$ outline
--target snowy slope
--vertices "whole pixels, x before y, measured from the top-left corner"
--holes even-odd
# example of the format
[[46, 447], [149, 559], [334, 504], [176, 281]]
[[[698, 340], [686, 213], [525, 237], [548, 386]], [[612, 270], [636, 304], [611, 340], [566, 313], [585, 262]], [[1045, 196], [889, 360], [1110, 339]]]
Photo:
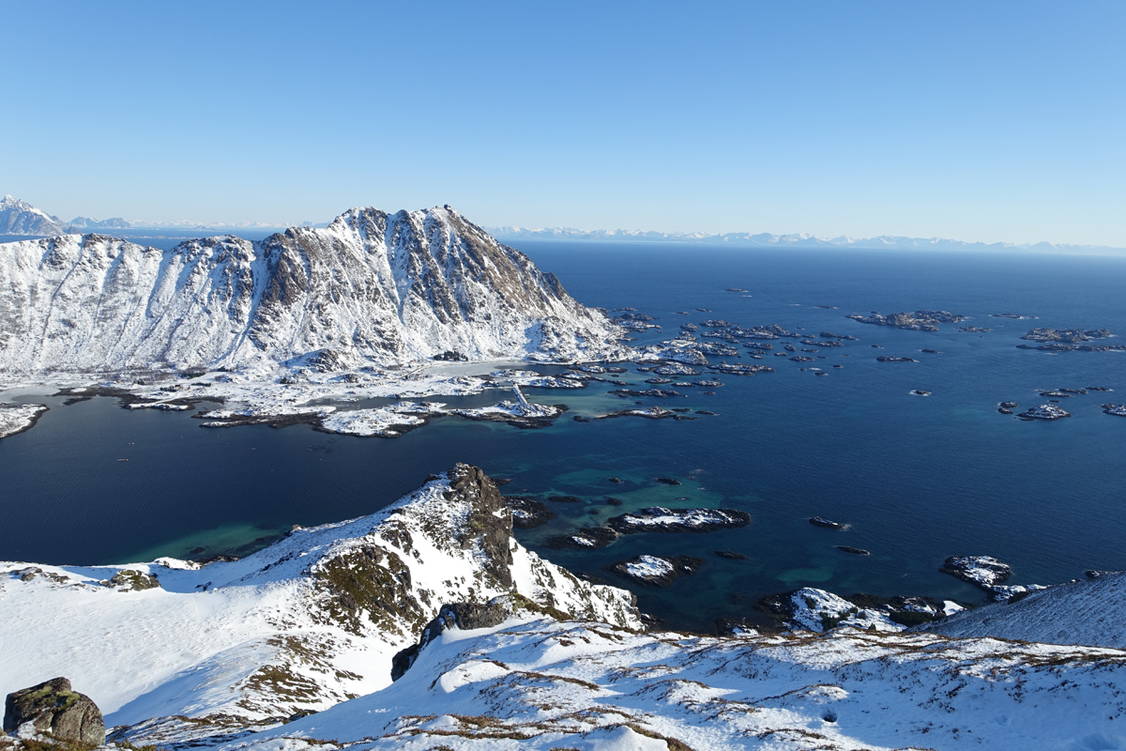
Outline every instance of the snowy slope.
[[343, 748], [386, 749], [697, 749], [841, 750], [846, 749], [1069, 749], [1126, 749], [1126, 651], [1028, 644], [991, 639], [953, 640], [931, 634], [877, 633], [845, 628], [824, 636], [804, 634], [718, 638], [666, 633], [639, 634], [591, 622], [510, 621], [495, 629], [449, 630], [423, 649], [416, 663], [390, 688], [227, 746], [228, 751]]
[[1056, 585], [1030, 594], [1012, 603], [997, 603], [963, 612], [920, 628], [925, 630], [957, 637], [968, 637], [988, 635], [1028, 641], [1112, 647], [1126, 649], [1126, 572], [1104, 574], [1094, 579]]
[[62, 233], [63, 228], [55, 218], [26, 202], [9, 195], [4, 195], [0, 200], [0, 235], [54, 235]]
[[641, 626], [630, 593], [616, 588], [588, 584], [521, 547], [511, 538], [511, 517], [492, 481], [476, 468], [460, 465], [380, 512], [351, 521], [299, 530], [243, 560], [202, 565], [170, 560], [123, 566], [85, 567], [1, 563], [0, 573], [0, 695], [64, 674], [107, 713], [107, 724], [133, 726], [127, 737], [146, 742], [211, 738], [276, 724], [298, 713], [324, 709], [344, 699], [380, 689], [390, 682], [391, 660], [397, 652], [415, 643], [421, 630], [445, 602], [481, 600], [513, 591], [544, 607], [629, 627]]
[[167, 252], [100, 235], [70, 235], [0, 245], [0, 376], [28, 376], [51, 373], [102, 373], [136, 369], [231, 368], [272, 373], [281, 368], [307, 367], [323, 371], [349, 371], [364, 366], [395, 366], [452, 351], [473, 360], [522, 359], [600, 359], [624, 353], [621, 331], [601, 313], [575, 302], [552, 275], [543, 273], [523, 254], [500, 244], [449, 207], [391, 214], [372, 208], [348, 210], [325, 228], [292, 228], [256, 243], [229, 236], [187, 241]]

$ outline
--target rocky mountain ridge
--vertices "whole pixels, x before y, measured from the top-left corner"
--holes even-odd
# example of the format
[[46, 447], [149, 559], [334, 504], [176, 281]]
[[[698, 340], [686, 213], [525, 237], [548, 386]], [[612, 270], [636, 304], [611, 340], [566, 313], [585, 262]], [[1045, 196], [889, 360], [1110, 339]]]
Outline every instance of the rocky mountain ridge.
[[103, 709], [112, 737], [136, 743], [217, 743], [388, 686], [396, 654], [414, 645], [420, 632], [446, 602], [483, 602], [501, 595], [512, 597], [520, 609], [596, 619], [627, 629], [642, 626], [630, 592], [607, 586], [589, 584], [522, 547], [511, 536], [511, 515], [492, 481], [476, 467], [458, 465], [381, 511], [355, 520], [294, 531], [281, 540], [241, 560], [204, 564], [168, 559], [142, 564], [84, 567], [0, 562], [0, 642], [21, 647], [0, 652], [0, 695], [38, 683], [46, 677], [63, 674]]

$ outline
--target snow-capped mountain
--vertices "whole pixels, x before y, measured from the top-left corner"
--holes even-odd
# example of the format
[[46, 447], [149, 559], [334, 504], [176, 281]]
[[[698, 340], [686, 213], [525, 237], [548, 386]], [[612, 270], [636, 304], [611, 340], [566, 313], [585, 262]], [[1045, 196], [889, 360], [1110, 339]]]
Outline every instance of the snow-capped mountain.
[[108, 726], [129, 726], [124, 736], [149, 743], [235, 736], [390, 685], [394, 655], [415, 643], [423, 628], [446, 602], [483, 602], [501, 594], [514, 598], [524, 608], [601, 621], [623, 628], [641, 627], [631, 594], [621, 589], [587, 583], [522, 547], [511, 537], [511, 515], [493, 482], [476, 467], [459, 465], [370, 517], [296, 531], [245, 559], [198, 564], [170, 559], [144, 564], [89, 567], [0, 563], [0, 680], [0, 696], [39, 681], [42, 675], [66, 675], [106, 712]]
[[115, 372], [132, 369], [232, 368], [259, 369], [306, 365], [328, 371], [403, 364], [450, 352], [469, 360], [524, 358], [575, 360], [604, 358], [626, 351], [619, 343], [623, 333], [600, 312], [575, 302], [553, 275], [541, 272], [524, 254], [501, 244], [449, 207], [390, 214], [373, 208], [349, 209], [325, 228], [291, 228], [256, 243], [230, 236], [191, 240], [165, 251], [95, 234], [69, 235], [0, 245], [0, 373], [19, 374]]
[[63, 233], [63, 227], [58, 219], [22, 200], [10, 195], [4, 195], [0, 200], [0, 235], [54, 235]]

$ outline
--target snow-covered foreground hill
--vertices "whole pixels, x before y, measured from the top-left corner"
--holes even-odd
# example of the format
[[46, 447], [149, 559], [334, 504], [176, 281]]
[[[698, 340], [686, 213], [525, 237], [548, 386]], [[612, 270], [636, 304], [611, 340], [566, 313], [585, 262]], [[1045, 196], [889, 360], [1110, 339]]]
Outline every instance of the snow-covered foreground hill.
[[447, 631], [423, 649], [416, 663], [391, 688], [229, 745], [227, 751], [267, 751], [347, 748], [382, 749], [709, 749], [834, 750], [887, 749], [1090, 750], [1126, 748], [1126, 651], [1025, 643], [991, 639], [949, 639], [930, 634], [892, 634], [843, 629], [824, 636], [801, 634], [716, 638], [667, 633], [640, 634], [596, 623], [515, 618], [497, 628]]
[[168, 559], [146, 564], [94, 567], [0, 564], [0, 695], [64, 674], [106, 712], [108, 725], [132, 726], [125, 736], [146, 742], [214, 738], [271, 725], [389, 685], [394, 655], [417, 641], [419, 634], [444, 603], [481, 600], [513, 592], [525, 606], [606, 621], [621, 627], [641, 626], [631, 594], [618, 588], [588, 584], [518, 545], [511, 536], [511, 516], [493, 482], [477, 468], [460, 465], [371, 517], [301, 530], [244, 559], [203, 565]]
[[105, 710], [113, 739], [171, 747], [218, 746], [227, 751], [265, 751], [362, 748], [794, 749], [1126, 749], [1126, 575], [1107, 574], [1090, 582], [1064, 585], [905, 631], [878, 619], [845, 618], [824, 635], [808, 631], [716, 637], [645, 630], [628, 591], [585, 582], [521, 547], [511, 536], [511, 515], [495, 485], [477, 468], [459, 465], [371, 517], [295, 531], [245, 560], [198, 564], [167, 559], [145, 564], [93, 567], [0, 563], [0, 694], [63, 674]]

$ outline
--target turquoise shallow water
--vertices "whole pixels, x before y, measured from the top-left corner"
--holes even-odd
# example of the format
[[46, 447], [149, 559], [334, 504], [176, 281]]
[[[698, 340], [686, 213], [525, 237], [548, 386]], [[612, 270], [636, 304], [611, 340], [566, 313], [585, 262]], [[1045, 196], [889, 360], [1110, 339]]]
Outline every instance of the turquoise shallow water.
[[[745, 378], [721, 375], [716, 395], [644, 402], [718, 411], [721, 415], [685, 422], [622, 419], [583, 423], [564, 418], [550, 428], [532, 431], [444, 418], [394, 441], [319, 434], [304, 427], [202, 430], [186, 415], [127, 411], [102, 398], [50, 410], [34, 430], [0, 442], [4, 521], [0, 529], [0, 558], [87, 563], [233, 548], [290, 526], [342, 519], [374, 510], [455, 461], [471, 461], [512, 480], [505, 492], [580, 495], [581, 504], [553, 504], [559, 517], [546, 527], [520, 533], [523, 541], [564, 565], [617, 584], [627, 585], [606, 567], [640, 552], [698, 555], [707, 561], [699, 573], [666, 589], [637, 588], [643, 606], [677, 627], [708, 629], [716, 617], [746, 615], [761, 595], [811, 583], [841, 592], [924, 594], [978, 601], [976, 590], [936, 571], [945, 556], [986, 552], [1014, 563], [1017, 583], [1061, 581], [1090, 568], [1123, 568], [1125, 420], [1101, 414], [1100, 402], [1126, 398], [1126, 353], [1049, 354], [1015, 349], [1020, 335], [1033, 325], [1105, 327], [1126, 333], [1126, 311], [1121, 302], [1126, 260], [1103, 258], [759, 250], [659, 245], [525, 244], [522, 248], [587, 304], [632, 305], [657, 316], [667, 337], [683, 321], [722, 318], [738, 324], [774, 323], [815, 333], [825, 329], [860, 337], [810, 366], [845, 365], [817, 378], [786, 358], [767, 357], [778, 372]], [[600, 551], [549, 550], [546, 537], [634, 507], [657, 504], [742, 507], [754, 518], [747, 528], [708, 534], [638, 534]], [[974, 316], [971, 324], [994, 329], [986, 334], [962, 333], [953, 325], [935, 334], [884, 329], [848, 321], [846, 313], [941, 308]], [[1038, 403], [1037, 388], [1112, 385], [1120, 391], [1065, 400], [1074, 417], [1054, 423], [1027, 423], [995, 413], [998, 400]], [[538, 400], [568, 403], [577, 414], [630, 405], [597, 384], [582, 392], [530, 392]], [[814, 528], [805, 521], [815, 513], [850, 523], [845, 533]], [[1036, 314], [1037, 322], [989, 318], [1004, 310]], [[877, 363], [877, 354], [914, 355], [920, 363]], [[834, 549], [838, 543], [871, 549], [871, 557], [852, 557]], [[748, 556], [740, 562], [715, 557], [713, 550], [733, 550]], [[676, 476], [681, 486], [658, 485], [656, 476]], [[930, 398], [910, 396], [914, 387], [934, 391]], [[750, 297], [724, 291], [732, 286], [749, 288]], [[607, 495], [623, 500], [620, 508], [604, 504]]]

